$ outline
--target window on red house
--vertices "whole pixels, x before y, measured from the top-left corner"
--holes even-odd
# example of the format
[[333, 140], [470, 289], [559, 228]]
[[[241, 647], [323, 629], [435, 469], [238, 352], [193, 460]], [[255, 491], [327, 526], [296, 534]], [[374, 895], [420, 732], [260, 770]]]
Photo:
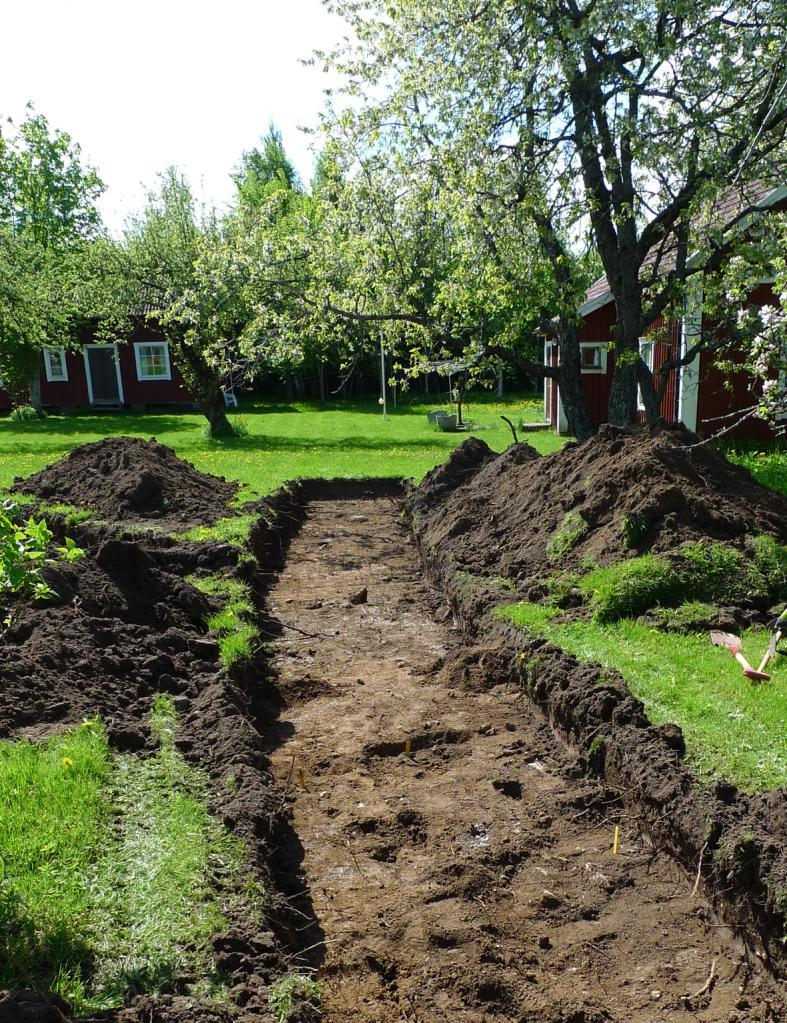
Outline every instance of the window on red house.
[[171, 373], [168, 346], [166, 342], [146, 342], [144, 343], [135, 343], [135, 352], [138, 380], [171, 380]]

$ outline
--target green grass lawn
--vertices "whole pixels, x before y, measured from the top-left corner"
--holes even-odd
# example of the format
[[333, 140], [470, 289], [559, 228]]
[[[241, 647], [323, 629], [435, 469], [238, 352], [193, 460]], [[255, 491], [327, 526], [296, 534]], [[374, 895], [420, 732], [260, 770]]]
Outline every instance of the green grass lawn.
[[0, 987], [29, 987], [55, 991], [70, 1000], [76, 1014], [120, 1005], [129, 987], [156, 992], [176, 976], [194, 976], [193, 992], [221, 998], [223, 978], [217, 977], [209, 937], [226, 925], [225, 907], [240, 897], [218, 889], [239, 879], [244, 846], [207, 812], [208, 780], [200, 771], [189, 766], [174, 746], [177, 719], [169, 697], [159, 696], [152, 707], [151, 727], [159, 739], [159, 750], [151, 757], [111, 753], [102, 723], [96, 718], [43, 744], [0, 742]]
[[[632, 692], [642, 700], [653, 723], [675, 723], [684, 730], [689, 757], [700, 775], [708, 778], [723, 775], [750, 793], [787, 785], [787, 658], [777, 657], [771, 664], [773, 682], [753, 685], [744, 678], [740, 666], [727, 651], [712, 646], [707, 634], [666, 634], [629, 619], [605, 625], [585, 621], [565, 623], [555, 619], [561, 612], [543, 605], [519, 604], [501, 608], [498, 613], [525, 631], [548, 639], [582, 660], [619, 670]], [[749, 630], [742, 634], [744, 654], [756, 665], [767, 646], [769, 633]]]
[[730, 460], [746, 467], [762, 485], [787, 496], [787, 450], [784, 446], [769, 445], [758, 448], [738, 444], [725, 448], [725, 453]]
[[[231, 417], [245, 429], [246, 436], [218, 442], [204, 437], [205, 418], [195, 413], [164, 412], [153, 414], [88, 414], [72, 416], [51, 416], [41, 421], [14, 423], [7, 419], [0, 420], [0, 488], [9, 486], [14, 476], [27, 476], [81, 443], [121, 434], [148, 438], [153, 436], [204, 471], [247, 483], [259, 495], [271, 492], [288, 479], [311, 477], [398, 476], [418, 478], [445, 458], [468, 433], [434, 433], [426, 421], [427, 404], [399, 405], [385, 420], [375, 400], [341, 402], [324, 406], [313, 403], [276, 404], [258, 403]], [[464, 413], [473, 434], [482, 438], [495, 450], [502, 450], [513, 440], [508, 426], [499, 418], [502, 413], [514, 421], [543, 419], [541, 395], [513, 395], [499, 401], [485, 394], [470, 398]], [[543, 454], [559, 449], [566, 440], [549, 431], [525, 435]]]

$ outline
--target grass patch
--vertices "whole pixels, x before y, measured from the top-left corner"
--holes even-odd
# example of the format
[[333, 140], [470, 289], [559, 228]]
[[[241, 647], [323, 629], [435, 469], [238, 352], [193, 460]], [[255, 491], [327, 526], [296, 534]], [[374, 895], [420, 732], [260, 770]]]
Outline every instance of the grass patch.
[[174, 539], [181, 541], [208, 542], [221, 542], [228, 543], [234, 546], [243, 547], [247, 544], [251, 528], [258, 516], [250, 514], [223, 518], [211, 526], [199, 526], [184, 532], [173, 535]]
[[97, 871], [98, 915], [110, 925], [99, 934], [93, 994], [104, 1004], [118, 1005], [128, 987], [156, 992], [178, 975], [193, 974], [200, 978], [193, 993], [204, 996], [223, 994], [223, 980], [216, 972], [208, 939], [226, 924], [226, 910], [230, 897], [220, 891], [239, 874], [243, 853], [242, 842], [231, 837], [208, 812], [208, 776], [188, 765], [174, 745], [178, 720], [170, 697], [163, 695], [155, 700], [150, 724], [160, 743], [154, 757], [118, 756], [113, 779], [113, 799], [118, 823], [110, 856], [104, 856]]
[[[708, 778], [724, 775], [748, 793], [787, 785], [787, 661], [784, 657], [772, 662], [773, 682], [754, 686], [743, 678], [740, 667], [727, 651], [713, 647], [707, 635], [668, 635], [633, 621], [622, 621], [601, 625], [595, 622], [559, 622], [556, 609], [534, 604], [517, 604], [498, 609], [499, 614], [524, 630], [547, 639], [580, 658], [621, 672], [633, 694], [642, 700], [653, 723], [675, 723], [684, 730], [688, 754], [699, 775]], [[756, 662], [766, 648], [769, 636], [766, 630], [746, 630], [742, 636], [744, 652]]]
[[200, 591], [210, 596], [220, 597], [223, 601], [221, 609], [209, 616], [205, 623], [208, 629], [219, 633], [219, 646], [221, 662], [226, 669], [239, 662], [250, 658], [258, 646], [259, 632], [257, 627], [246, 618], [255, 614], [255, 609], [251, 589], [245, 582], [224, 575], [217, 574], [207, 577], [190, 577], [186, 580]]
[[547, 557], [550, 561], [557, 560], [573, 548], [587, 532], [589, 528], [588, 524], [578, 511], [568, 511], [564, 517], [560, 525], [548, 542], [546, 549]]
[[269, 1003], [278, 1023], [284, 1023], [298, 1003], [305, 1000], [316, 1006], [320, 1005], [322, 993], [322, 985], [309, 976], [301, 974], [289, 974], [277, 980], [270, 988], [268, 995]]
[[[118, 435], [154, 437], [202, 470], [247, 484], [258, 495], [267, 495], [288, 480], [309, 477], [363, 477], [370, 476], [419, 478], [447, 457], [470, 433], [483, 438], [494, 450], [501, 451], [511, 443], [511, 433], [498, 416], [542, 418], [543, 399], [540, 394], [515, 394], [499, 400], [487, 393], [470, 396], [464, 408], [466, 419], [474, 424], [467, 433], [434, 433], [427, 424], [426, 410], [442, 404], [435, 396], [389, 409], [388, 420], [384, 419], [375, 399], [337, 401], [329, 404], [264, 402], [242, 405], [247, 436], [217, 441], [203, 438], [204, 416], [187, 412], [50, 415], [46, 420], [14, 424], [9, 418], [0, 419], [0, 486], [9, 486], [15, 476], [26, 476], [67, 453], [78, 444]], [[527, 440], [543, 454], [560, 449], [567, 440], [548, 430], [528, 435]]]
[[725, 449], [725, 454], [729, 460], [747, 468], [761, 485], [787, 496], [787, 449], [783, 445], [770, 445], [763, 449], [759, 449], [739, 444]]
[[216, 974], [209, 938], [226, 924], [226, 910], [240, 896], [227, 892], [239, 879], [244, 844], [230, 836], [207, 811], [208, 778], [187, 764], [174, 745], [178, 720], [170, 697], [160, 696], [152, 708], [151, 725], [160, 745], [153, 757], [111, 754], [102, 722], [93, 720], [44, 744], [0, 742], [0, 846], [3, 858], [0, 879], [0, 986], [51, 989], [71, 1000], [76, 1015], [118, 1006], [129, 988], [155, 992], [174, 977], [195, 977], [193, 995], [221, 997], [224, 980]]
[[95, 513], [90, 508], [83, 508], [63, 503], [46, 504], [39, 504], [36, 510], [37, 514], [44, 516], [56, 515], [63, 517], [65, 528], [72, 528], [81, 523], [92, 519]]
[[93, 965], [95, 953], [92, 871], [107, 841], [109, 812], [107, 789], [112, 768], [106, 734], [100, 722], [92, 723], [41, 744], [0, 742], [0, 988], [19, 986], [53, 990], [81, 1004]]
[[773, 603], [787, 598], [787, 549], [767, 535], [752, 537], [745, 551], [722, 543], [699, 542], [683, 546], [670, 555], [644, 555], [591, 571], [578, 579], [576, 584], [600, 623], [636, 617], [656, 607], [674, 607], [693, 601], [744, 605]]

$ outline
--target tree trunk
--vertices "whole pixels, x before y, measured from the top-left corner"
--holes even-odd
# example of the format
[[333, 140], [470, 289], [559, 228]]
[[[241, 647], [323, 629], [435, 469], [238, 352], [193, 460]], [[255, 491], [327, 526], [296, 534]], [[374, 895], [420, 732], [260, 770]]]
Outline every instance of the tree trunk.
[[318, 365], [319, 398], [322, 404], [327, 403], [325, 375], [325, 363], [319, 360]]
[[504, 393], [504, 375], [502, 362], [498, 366], [497, 377], [496, 397], [502, 397]]
[[623, 427], [633, 425], [637, 420], [637, 384], [641, 319], [638, 297], [632, 297], [629, 292], [629, 297], [623, 296], [617, 300], [618, 317], [616, 326], [615, 367], [612, 380], [608, 408], [608, 420], [611, 424]]
[[223, 393], [218, 389], [205, 397], [199, 398], [197, 402], [198, 407], [209, 423], [210, 434], [211, 438], [223, 438], [235, 436], [235, 432], [227, 417]]
[[558, 386], [570, 433], [580, 442], [587, 440], [595, 434], [596, 428], [590, 416], [582, 383], [581, 368], [581, 352], [579, 344], [578, 328], [573, 325], [562, 325], [559, 336], [560, 370]]

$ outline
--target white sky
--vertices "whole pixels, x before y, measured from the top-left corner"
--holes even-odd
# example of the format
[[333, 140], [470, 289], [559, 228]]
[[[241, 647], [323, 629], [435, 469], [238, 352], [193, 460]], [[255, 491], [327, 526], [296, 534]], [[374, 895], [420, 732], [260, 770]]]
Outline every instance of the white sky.
[[319, 69], [298, 63], [316, 48], [328, 50], [344, 35], [345, 25], [325, 11], [319, 0], [0, 0], [0, 33], [3, 39], [0, 66], [0, 115], [20, 120], [28, 100], [57, 128], [69, 132], [82, 147], [83, 161], [95, 165], [108, 187], [100, 205], [107, 226], [116, 234], [129, 213], [141, 207], [146, 187], [155, 183], [155, 174], [173, 163], [186, 173], [199, 197], [221, 206], [233, 194], [229, 173], [244, 150], [253, 147], [272, 119], [283, 134], [285, 147], [303, 179], [309, 181], [313, 164], [309, 138], [297, 129], [302, 125], [315, 126], [328, 80]]

